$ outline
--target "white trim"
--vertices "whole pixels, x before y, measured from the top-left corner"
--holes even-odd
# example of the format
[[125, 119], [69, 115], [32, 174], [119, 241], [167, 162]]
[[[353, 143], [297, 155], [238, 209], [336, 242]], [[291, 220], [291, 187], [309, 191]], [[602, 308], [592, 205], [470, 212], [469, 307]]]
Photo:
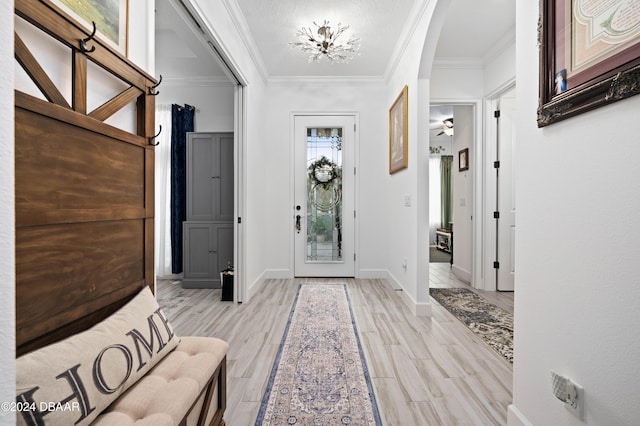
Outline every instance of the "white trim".
[[382, 269], [365, 269], [357, 270], [356, 268], [356, 277], [354, 278], [361, 279], [388, 279], [389, 274], [388, 270]]
[[[339, 112], [294, 111], [290, 112], [289, 153], [289, 174], [290, 178], [289, 187], [289, 206], [293, 207], [295, 204], [295, 138], [295, 116], [346, 116], [353, 117], [356, 128], [354, 138], [354, 152], [353, 167], [359, 170], [359, 133], [360, 127], [359, 112]], [[290, 253], [289, 268], [292, 278], [295, 274], [295, 244], [294, 222], [293, 213], [290, 217], [289, 229], [291, 230], [290, 241]], [[356, 253], [356, 260], [354, 263], [354, 278], [358, 273], [359, 258], [358, 254], [359, 244], [359, 221], [354, 219], [354, 253]], [[359, 204], [359, 194], [358, 175], [356, 175], [354, 181], [354, 207], [357, 211]]]
[[[246, 161], [246, 146], [247, 124], [245, 118], [247, 114], [246, 89], [242, 86], [238, 85], [234, 91], [234, 260], [235, 275], [234, 296], [234, 302], [243, 302], [247, 300], [246, 277], [246, 253], [248, 245], [247, 236], [245, 232], [245, 224], [247, 215], [246, 208], [246, 174], [245, 169]], [[238, 223], [237, 218], [242, 218], [242, 223]]]
[[509, 46], [514, 44], [516, 35], [515, 34], [515, 25], [505, 32], [505, 33], [498, 41], [494, 43], [490, 50], [485, 53], [482, 58], [482, 62], [486, 64], [490, 63], [506, 50]]
[[171, 86], [183, 86], [187, 85], [193, 87], [235, 87], [236, 85], [226, 77], [200, 76], [163, 76], [162, 85]]
[[273, 279], [293, 279], [293, 273], [288, 269], [266, 269], [249, 285], [246, 292], [247, 296], [245, 302], [250, 301], [253, 297], [259, 290], [262, 286], [266, 280]]
[[461, 280], [465, 282], [470, 284], [472, 281], [472, 273], [469, 271], [458, 266], [454, 264], [451, 268], [452, 269], [452, 273]]
[[514, 404], [510, 404], [508, 407], [507, 425], [512, 426], [534, 426], [518, 409]]
[[492, 215], [496, 205], [496, 197], [495, 190], [497, 183], [493, 164], [497, 156], [495, 141], [497, 130], [496, 121], [492, 112], [499, 108], [498, 101], [502, 95], [515, 88], [515, 77], [486, 96], [484, 102], [484, 130], [483, 161], [479, 167], [483, 169], [484, 186], [482, 196], [483, 216], [477, 217], [483, 221], [477, 225], [483, 228], [484, 241], [482, 245], [482, 249], [485, 255], [481, 260], [481, 271], [483, 278], [483, 285], [476, 288], [492, 291], [496, 291], [496, 271], [492, 264], [496, 260], [496, 241], [495, 220]]
[[484, 69], [484, 65], [482, 60], [477, 58], [471, 57], [440, 57], [434, 59], [432, 69], [469, 69], [482, 70]]
[[395, 47], [390, 56], [390, 59], [384, 73], [385, 81], [389, 81], [390, 77], [394, 74], [406, 50], [424, 15], [433, 2], [429, 0], [417, 0], [414, 3], [404, 26], [401, 34], [396, 43]]
[[182, 4], [191, 17], [194, 22], [189, 24], [190, 28], [197, 34], [192, 24], [196, 24], [201, 33], [199, 37], [208, 45], [213, 52], [213, 56], [221, 62], [221, 67], [224, 73], [228, 76], [231, 81], [236, 82], [243, 85], [247, 85], [247, 80], [241, 71], [237, 63], [229, 53], [229, 51], [222, 41], [220, 37], [197, 4], [194, 4], [193, 0], [170, 0], [174, 2], [177, 1]]
[[268, 72], [254, 38], [243, 13], [236, 0], [222, 0], [222, 3], [226, 9], [242, 41], [248, 52], [250, 57], [256, 68], [263, 82], [266, 84], [268, 79]]
[[419, 303], [415, 301], [407, 291], [405, 291], [403, 287], [397, 279], [393, 275], [390, 271], [387, 271], [387, 275], [386, 279], [395, 291], [399, 294], [401, 299], [408, 308], [413, 315], [416, 316], [430, 317], [432, 314], [432, 306], [429, 300], [430, 300], [427, 296], [427, 302], [423, 303]]
[[472, 106], [474, 110], [474, 135], [473, 148], [476, 153], [481, 154], [472, 156], [473, 177], [472, 196], [473, 202], [472, 239], [472, 271], [467, 271], [457, 267], [458, 276], [466, 280], [475, 288], [484, 289], [485, 283], [484, 277], [485, 239], [484, 213], [485, 191], [485, 148], [485, 108], [481, 99], [461, 99], [451, 100], [434, 98], [430, 100], [430, 105]]
[[269, 86], [280, 87], [284, 86], [289, 87], [296, 84], [303, 84], [307, 86], [318, 85], [318, 86], [335, 85], [345, 85], [361, 87], [386, 88], [387, 86], [383, 77], [359, 76], [313, 76], [309, 77], [305, 76], [274, 76], [269, 78], [268, 82]]

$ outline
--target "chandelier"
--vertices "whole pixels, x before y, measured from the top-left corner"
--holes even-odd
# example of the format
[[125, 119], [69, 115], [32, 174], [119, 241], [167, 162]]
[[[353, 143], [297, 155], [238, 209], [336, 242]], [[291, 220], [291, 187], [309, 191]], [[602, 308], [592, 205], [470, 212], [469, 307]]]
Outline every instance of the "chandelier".
[[359, 39], [351, 36], [345, 41], [339, 40], [340, 36], [350, 27], [338, 23], [337, 29], [333, 30], [329, 25], [329, 21], [325, 20], [323, 24], [319, 25], [315, 22], [312, 23], [318, 28], [315, 32], [309, 27], [299, 29], [296, 35], [299, 40], [289, 43], [293, 46], [299, 47], [302, 51], [309, 54], [309, 62], [322, 60], [324, 58], [331, 62], [345, 63], [356, 54], [359, 48]]

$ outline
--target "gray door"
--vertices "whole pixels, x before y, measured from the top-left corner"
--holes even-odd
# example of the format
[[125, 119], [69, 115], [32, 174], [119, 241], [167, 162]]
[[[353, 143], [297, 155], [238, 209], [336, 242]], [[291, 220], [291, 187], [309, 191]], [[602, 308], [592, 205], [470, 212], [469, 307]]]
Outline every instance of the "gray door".
[[234, 209], [234, 167], [234, 156], [233, 133], [188, 133], [187, 138], [187, 221], [233, 221]]

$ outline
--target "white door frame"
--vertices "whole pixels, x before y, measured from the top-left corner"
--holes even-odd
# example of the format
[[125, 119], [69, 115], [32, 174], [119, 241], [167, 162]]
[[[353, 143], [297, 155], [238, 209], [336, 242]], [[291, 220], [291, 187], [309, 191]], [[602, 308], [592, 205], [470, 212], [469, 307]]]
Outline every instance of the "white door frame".
[[[295, 274], [295, 235], [294, 231], [295, 221], [295, 214], [293, 208], [295, 200], [295, 116], [353, 116], [356, 128], [354, 139], [354, 156], [353, 163], [355, 170], [358, 170], [359, 162], [359, 129], [360, 125], [358, 112], [349, 111], [343, 112], [333, 112], [297, 111], [290, 114], [289, 162], [289, 174], [290, 178], [289, 187], [289, 205], [291, 209], [289, 217], [290, 241], [290, 249], [289, 278], [294, 278]], [[356, 254], [354, 265], [354, 272], [356, 279], [359, 275], [359, 222], [357, 214], [354, 223], [354, 251]], [[357, 213], [359, 207], [359, 176], [357, 172], [354, 181], [354, 207]]]
[[502, 86], [490, 94], [485, 99], [485, 129], [484, 160], [482, 165], [484, 172], [483, 202], [484, 204], [484, 219], [482, 223], [482, 227], [484, 231], [484, 241], [482, 249], [484, 253], [481, 265], [481, 268], [484, 279], [484, 286], [475, 288], [481, 288], [488, 291], [496, 291], [496, 272], [493, 266], [493, 262], [496, 261], [496, 223], [493, 217], [493, 211], [495, 211], [496, 201], [495, 189], [497, 184], [494, 166], [494, 162], [497, 157], [495, 139], [497, 135], [497, 124], [494, 116], [494, 112], [498, 107], [499, 99], [506, 93], [515, 88], [515, 78]]
[[[471, 156], [471, 160], [470, 167], [472, 171], [473, 186], [473, 190], [472, 198], [473, 202], [472, 235], [472, 259], [471, 286], [475, 288], [483, 288], [483, 257], [484, 253], [483, 246], [484, 216], [483, 212], [484, 180], [484, 165], [483, 120], [484, 113], [482, 100], [478, 99], [461, 100], [461, 99], [432, 98], [429, 105], [472, 106], [474, 111], [474, 133], [473, 150], [475, 154]], [[455, 261], [455, 223], [454, 225], [454, 263]]]

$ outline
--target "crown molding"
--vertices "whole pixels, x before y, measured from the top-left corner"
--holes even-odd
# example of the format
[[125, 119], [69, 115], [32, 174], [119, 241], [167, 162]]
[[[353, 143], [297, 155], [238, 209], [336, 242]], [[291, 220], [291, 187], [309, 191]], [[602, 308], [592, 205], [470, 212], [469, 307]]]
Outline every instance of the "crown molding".
[[481, 58], [471, 57], [435, 57], [433, 63], [433, 69], [484, 69], [484, 63]]
[[482, 61], [486, 64], [490, 63], [506, 50], [511, 47], [515, 48], [515, 26], [512, 26], [487, 52], [486, 51], [482, 57]]
[[347, 77], [343, 76], [273, 76], [268, 78], [268, 86], [290, 86], [293, 84], [299, 84], [308, 86], [347, 85], [351, 87], [386, 87], [385, 77], [379, 76], [381, 77], [363, 76], [351, 76]]
[[413, 37], [423, 16], [426, 12], [432, 1], [428, 0], [416, 0], [409, 14], [408, 19], [392, 53], [388, 64], [384, 74], [385, 78], [385, 81], [388, 81], [399, 65], [400, 61], [406, 50], [412, 37]]
[[263, 82], [266, 84], [269, 78], [268, 72], [248, 24], [236, 0], [222, 0], [222, 3], [228, 12], [232, 22], [236, 29], [239, 35], [239, 37], [243, 43]]
[[186, 85], [198, 87], [235, 87], [235, 84], [225, 77], [197, 76], [163, 76], [163, 85], [172, 86], [182, 86]]

